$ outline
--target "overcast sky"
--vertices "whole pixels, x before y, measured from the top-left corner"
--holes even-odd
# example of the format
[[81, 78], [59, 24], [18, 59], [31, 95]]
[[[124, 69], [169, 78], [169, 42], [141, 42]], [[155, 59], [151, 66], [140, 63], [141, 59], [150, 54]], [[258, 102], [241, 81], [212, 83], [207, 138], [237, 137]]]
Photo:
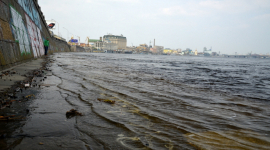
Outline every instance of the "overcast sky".
[[[263, 54], [270, 53], [270, 0], [38, 0], [46, 20], [55, 19], [60, 25], [59, 31], [64, 38], [67, 38], [68, 34], [64, 27], [70, 31], [69, 38], [72, 34], [81, 37], [81, 42], [85, 42], [87, 36], [92, 39], [96, 39], [108, 33], [118, 35], [122, 34], [127, 37], [127, 45], [132, 46], [152, 42], [156, 38], [156, 45], [164, 46], [166, 48], [176, 49], [179, 48], [183, 49], [190, 48], [194, 50], [203, 51], [203, 47], [212, 48], [213, 51], [229, 54], [234, 54], [236, 51], [239, 54], [246, 54], [250, 52], [254, 53]], [[58, 33], [58, 28], [53, 32]]]

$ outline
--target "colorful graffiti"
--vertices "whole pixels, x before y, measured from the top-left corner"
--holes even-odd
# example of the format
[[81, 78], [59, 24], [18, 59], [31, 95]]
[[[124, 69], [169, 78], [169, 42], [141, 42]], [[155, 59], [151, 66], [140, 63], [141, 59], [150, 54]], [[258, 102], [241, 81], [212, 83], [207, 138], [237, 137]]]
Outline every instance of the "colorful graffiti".
[[39, 43], [40, 44], [38, 44], [41, 55], [41, 56], [45, 54], [45, 51], [43, 42], [40, 30], [38, 29], [40, 28], [37, 28], [37, 32]]
[[12, 18], [12, 27], [15, 38], [15, 40], [19, 43], [21, 54], [31, 54], [30, 48], [29, 45], [29, 41], [27, 36], [27, 32], [23, 22], [22, 17], [11, 5], [10, 7]]
[[44, 53], [44, 47], [41, 36], [40, 31], [36, 26], [33, 21], [29, 18], [27, 14], [25, 14], [27, 25], [27, 26], [29, 33], [30, 39], [32, 44], [33, 54], [34, 52], [34, 57], [38, 57], [43, 55]]
[[23, 8], [30, 18], [34, 21], [36, 25], [40, 30], [42, 29], [40, 21], [40, 19], [38, 11], [37, 11], [34, 3], [33, 0], [18, 0], [18, 2]]
[[49, 54], [56, 52], [63, 51], [70, 52], [70, 48], [66, 42], [62, 40], [57, 39], [51, 35], [49, 30], [46, 28], [41, 28], [41, 25], [47, 26], [46, 25], [45, 21], [39, 12], [40, 8], [37, 3], [33, 0], [17, 0], [13, 1], [7, 0], [0, 0], [0, 70], [6, 66], [15, 64], [17, 62], [22, 62], [22, 60], [26, 60], [31, 58], [38, 57], [44, 55], [44, 48], [43, 41], [46, 39], [43, 37], [48, 37], [50, 42], [49, 50]]

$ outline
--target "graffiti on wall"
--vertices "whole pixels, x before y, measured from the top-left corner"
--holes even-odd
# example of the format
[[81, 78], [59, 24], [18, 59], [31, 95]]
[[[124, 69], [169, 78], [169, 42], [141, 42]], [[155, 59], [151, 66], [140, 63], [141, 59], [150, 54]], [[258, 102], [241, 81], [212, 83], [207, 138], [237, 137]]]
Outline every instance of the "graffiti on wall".
[[[55, 38], [50, 35], [50, 31], [46, 28], [41, 28], [41, 24], [46, 26], [45, 22], [42, 21], [43, 19], [39, 12], [39, 7], [34, 0], [0, 0], [0, 70], [4, 66], [10, 64], [23, 60], [44, 55], [44, 47], [43, 45], [44, 37], [48, 37], [50, 41], [49, 54], [57, 51], [70, 51], [70, 48], [66, 42]], [[13, 3], [15, 3], [16, 7], [12, 7]], [[18, 1], [18, 6], [16, 3]]]
[[38, 29], [40, 28], [37, 28], [37, 32], [39, 43], [40, 44], [38, 44], [41, 55], [41, 57], [44, 53], [45, 55], [45, 51], [43, 42], [40, 30]]
[[31, 54], [29, 43], [28, 37], [27, 36], [27, 32], [23, 22], [22, 17], [11, 5], [10, 8], [10, 9], [12, 17], [12, 27], [15, 39], [19, 44], [20, 48], [21, 54]]
[[40, 21], [40, 19], [38, 11], [37, 11], [34, 3], [33, 0], [18, 0], [19, 3], [28, 15], [35, 23], [38, 28], [39, 26], [39, 29], [42, 29]]
[[32, 11], [33, 9], [33, 19], [36, 24], [39, 28], [40, 29], [42, 29], [40, 21], [39, 14], [35, 7], [33, 7]]
[[34, 57], [38, 57], [43, 55], [44, 53], [44, 48], [41, 36], [40, 31], [36, 26], [33, 21], [29, 18], [27, 14], [25, 14], [26, 18], [27, 26], [29, 33], [30, 39], [32, 44], [33, 54], [34, 52]]

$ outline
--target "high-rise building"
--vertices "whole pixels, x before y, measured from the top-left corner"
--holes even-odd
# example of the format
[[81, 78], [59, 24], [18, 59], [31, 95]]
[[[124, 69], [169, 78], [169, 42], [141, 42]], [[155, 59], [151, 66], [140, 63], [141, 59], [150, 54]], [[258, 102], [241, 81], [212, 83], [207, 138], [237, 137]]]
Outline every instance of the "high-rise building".
[[127, 45], [127, 41], [126, 37], [122, 36], [124, 35], [117, 36], [119, 35], [115, 35], [107, 34], [109, 35], [104, 35], [103, 38], [104, 45], [103, 49], [112, 50], [118, 50], [125, 49]]
[[204, 46], [203, 53], [204, 51], [204, 56], [211, 56], [211, 49], [207, 50], [206, 46], [205, 48]]

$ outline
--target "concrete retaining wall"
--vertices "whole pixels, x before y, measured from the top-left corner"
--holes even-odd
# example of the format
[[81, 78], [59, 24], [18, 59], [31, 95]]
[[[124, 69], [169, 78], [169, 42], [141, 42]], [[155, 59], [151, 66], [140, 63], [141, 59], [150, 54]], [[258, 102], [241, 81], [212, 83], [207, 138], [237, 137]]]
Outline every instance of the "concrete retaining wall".
[[44, 48], [43, 41], [48, 37], [50, 42], [49, 53], [58, 52], [67, 52], [71, 51], [69, 46], [66, 41], [59, 40], [51, 36], [44, 17], [36, 0], [0, 0], [0, 70], [32, 58], [42, 57], [44, 54]]
[[75, 45], [74, 45], [72, 46], [71, 47], [71, 51], [74, 52], [86, 52], [85, 48]]

